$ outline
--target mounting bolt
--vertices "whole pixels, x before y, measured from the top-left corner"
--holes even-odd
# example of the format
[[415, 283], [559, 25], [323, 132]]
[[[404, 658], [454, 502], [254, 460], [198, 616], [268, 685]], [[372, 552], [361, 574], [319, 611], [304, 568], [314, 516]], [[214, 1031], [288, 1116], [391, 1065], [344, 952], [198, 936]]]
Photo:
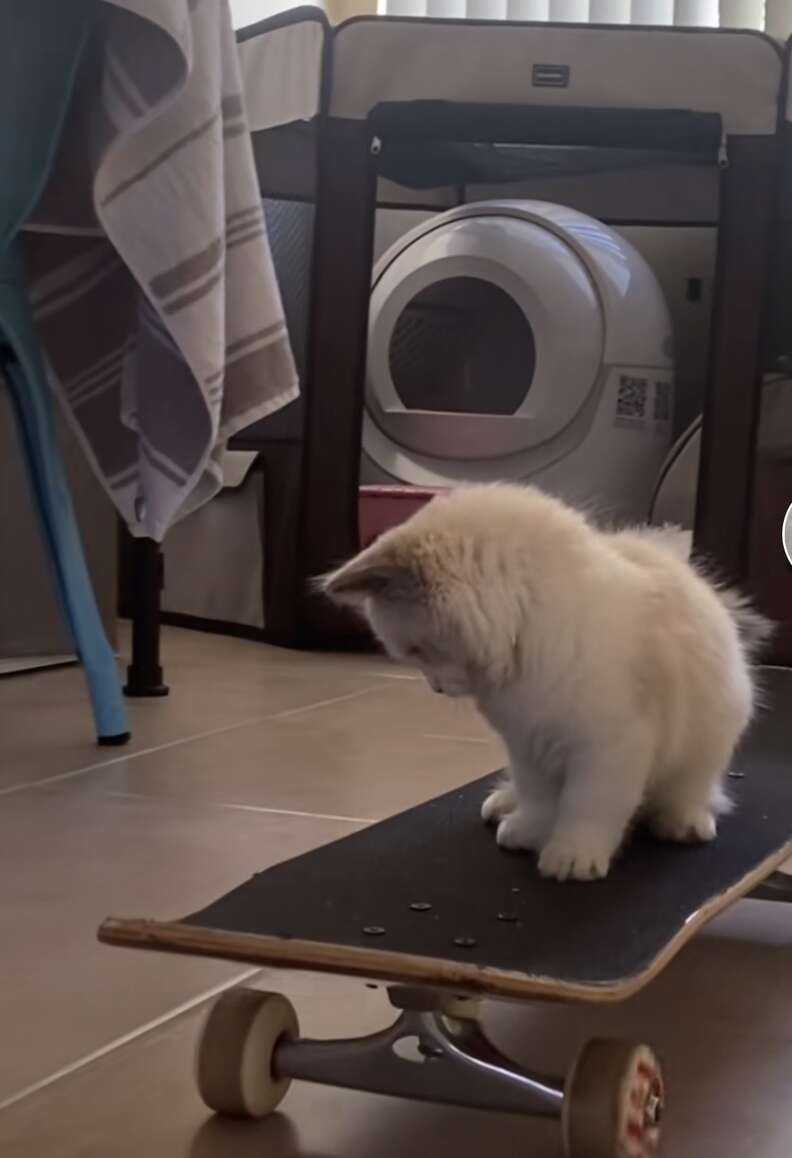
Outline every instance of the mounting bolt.
[[428, 1059], [438, 1059], [445, 1056], [445, 1051], [440, 1047], [430, 1042], [419, 1041], [418, 1048], [420, 1054]]
[[386, 930], [385, 927], [374, 925], [363, 926], [363, 933], [368, 936], [380, 936], [385, 934]]

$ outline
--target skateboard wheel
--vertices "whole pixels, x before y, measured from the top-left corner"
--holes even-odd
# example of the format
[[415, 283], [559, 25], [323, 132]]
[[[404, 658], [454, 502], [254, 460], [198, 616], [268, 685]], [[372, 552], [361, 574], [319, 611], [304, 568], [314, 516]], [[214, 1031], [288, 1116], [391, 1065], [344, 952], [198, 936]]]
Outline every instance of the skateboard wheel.
[[273, 1071], [275, 1048], [282, 1038], [294, 1039], [299, 1035], [297, 1016], [291, 1003], [284, 996], [243, 987], [227, 991], [214, 1004], [206, 1021], [198, 1046], [196, 1065], [199, 1092], [206, 1105], [217, 1113], [245, 1118], [263, 1118], [274, 1111], [288, 1092], [292, 1079], [277, 1077]]
[[664, 1085], [661, 1066], [649, 1046], [619, 1041], [594, 1039], [583, 1047], [567, 1079], [562, 1115], [562, 1129], [566, 1158], [652, 1158], [658, 1152], [662, 1114], [664, 1106]]

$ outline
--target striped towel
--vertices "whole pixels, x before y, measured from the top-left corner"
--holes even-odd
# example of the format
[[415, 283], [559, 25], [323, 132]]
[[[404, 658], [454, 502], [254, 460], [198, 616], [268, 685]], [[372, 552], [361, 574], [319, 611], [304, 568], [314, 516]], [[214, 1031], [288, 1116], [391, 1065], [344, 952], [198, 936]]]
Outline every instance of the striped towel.
[[225, 445], [231, 435], [296, 398], [298, 383], [270, 255], [243, 100], [236, 47], [227, 0], [108, 0], [100, 6], [101, 20], [86, 53], [52, 177], [25, 233], [32, 302], [49, 368], [94, 467], [133, 534], [161, 540], [171, 523], [210, 498], [222, 486]]

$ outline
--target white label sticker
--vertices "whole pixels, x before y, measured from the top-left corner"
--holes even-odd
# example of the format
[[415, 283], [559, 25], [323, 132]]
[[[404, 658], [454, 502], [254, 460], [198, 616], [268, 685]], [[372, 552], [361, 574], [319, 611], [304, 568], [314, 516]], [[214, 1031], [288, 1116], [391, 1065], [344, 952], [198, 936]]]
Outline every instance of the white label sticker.
[[637, 430], [653, 429], [657, 434], [666, 434], [671, 424], [673, 415], [673, 385], [670, 380], [654, 378], [651, 371], [645, 372], [637, 369], [619, 373], [616, 386], [614, 423], [616, 427]]
[[620, 373], [616, 398], [616, 412], [615, 419], [616, 425], [631, 427], [642, 427], [648, 418], [650, 383], [649, 378]]

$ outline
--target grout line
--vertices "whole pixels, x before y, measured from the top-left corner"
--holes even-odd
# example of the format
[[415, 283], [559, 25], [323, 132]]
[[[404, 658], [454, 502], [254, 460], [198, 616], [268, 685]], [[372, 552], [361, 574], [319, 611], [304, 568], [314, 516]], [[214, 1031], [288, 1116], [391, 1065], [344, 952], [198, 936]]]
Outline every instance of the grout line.
[[353, 824], [370, 825], [377, 823], [374, 819], [267, 807], [194, 798], [184, 798], [170, 794], [166, 795], [115, 791], [108, 791], [103, 793], [107, 797], [166, 801], [170, 803], [196, 805], [243, 811], [289, 817], [331, 821]]
[[41, 788], [66, 781], [93, 772], [177, 746], [197, 741], [236, 730], [291, 717], [296, 714], [327, 706], [363, 696], [382, 689], [379, 684], [351, 693], [295, 708], [251, 718], [196, 734], [176, 739], [146, 748], [136, 750], [89, 765], [37, 780], [19, 783], [0, 788], [0, 796], [9, 795], [30, 789]]
[[250, 719], [227, 725], [200, 733], [166, 742], [147, 748], [132, 751], [124, 755], [111, 758], [89, 765], [30, 782], [24, 782], [0, 788], [0, 796], [8, 795], [30, 788], [44, 787], [107, 768], [134, 759], [183, 744], [231, 731], [238, 727], [250, 726], [264, 721], [259, 718]]
[[52, 1073], [45, 1078], [28, 1086], [0, 1102], [0, 1112], [45, 1089], [56, 1082], [81, 1070], [92, 1063], [204, 1003], [224, 992], [262, 972], [262, 968], [252, 968], [199, 994], [164, 1014], [143, 1024], [135, 1029]]
[[383, 690], [381, 686], [377, 685], [307, 705], [285, 710], [266, 717], [271, 720], [277, 720], [289, 718], [299, 714], [361, 697], [371, 693]]
[[475, 737], [460, 735], [437, 733], [423, 733], [425, 738], [429, 739], [470, 743], [477, 744], [490, 745], [493, 741], [484, 737]]

